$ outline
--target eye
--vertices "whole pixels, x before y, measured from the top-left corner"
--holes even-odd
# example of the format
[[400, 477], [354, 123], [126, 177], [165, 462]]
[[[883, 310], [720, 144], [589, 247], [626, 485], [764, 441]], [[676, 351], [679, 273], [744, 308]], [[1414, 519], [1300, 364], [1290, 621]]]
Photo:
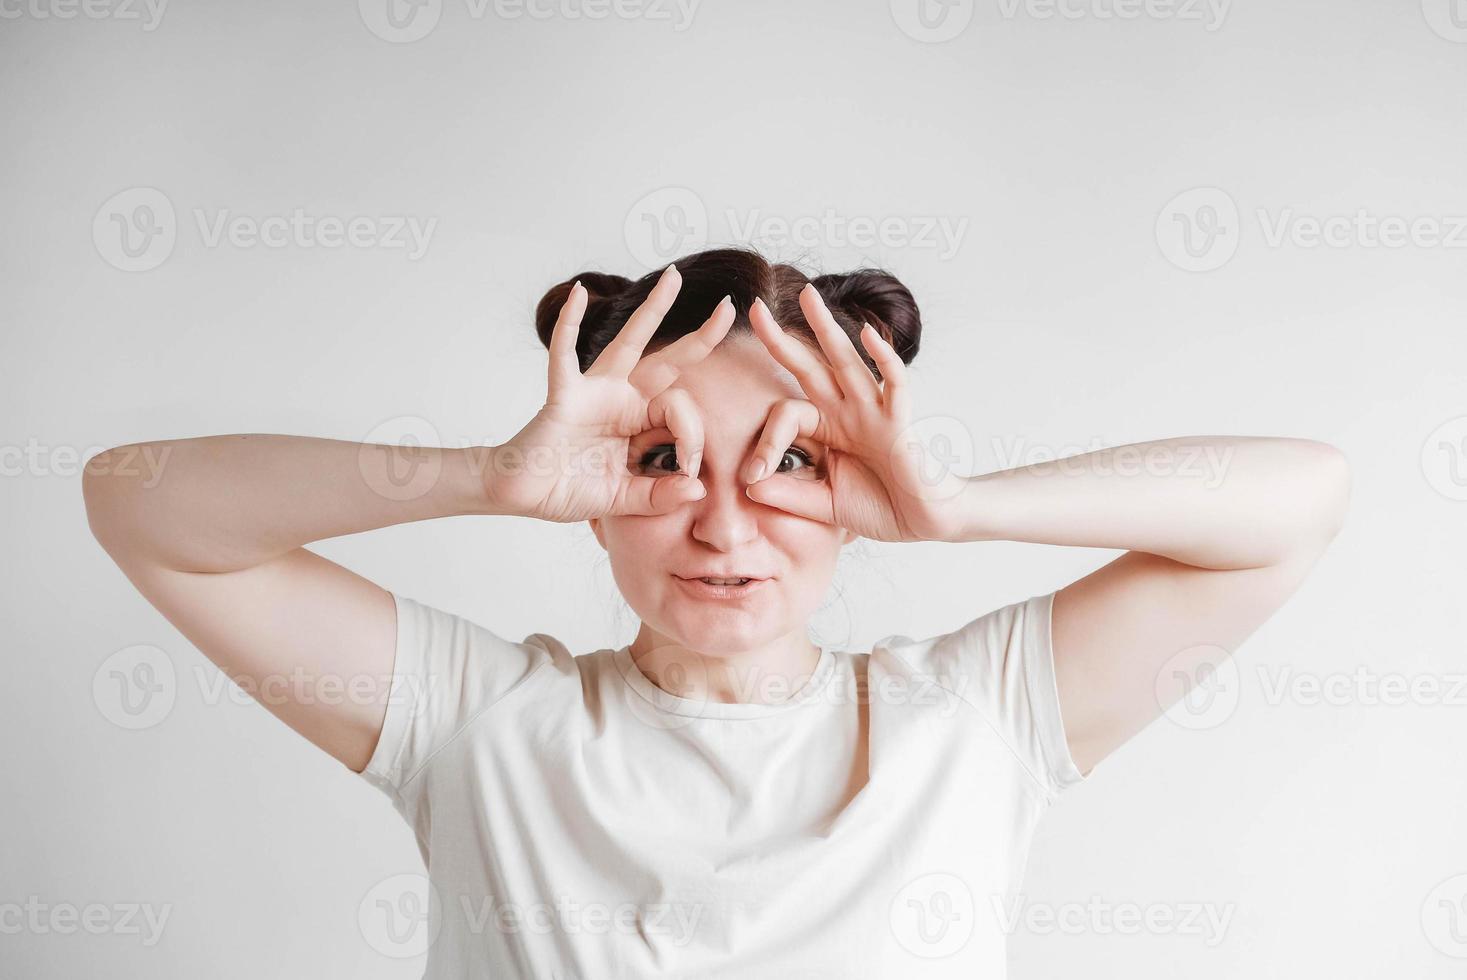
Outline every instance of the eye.
[[671, 469], [658, 468], [667, 473], [680, 472], [680, 467], [677, 461], [675, 444], [661, 444], [651, 448], [641, 455], [638, 465], [640, 469], [646, 469], [651, 465], [653, 460], [666, 455], [671, 461]]
[[794, 459], [803, 464], [802, 468], [813, 471], [815, 467], [815, 462], [809, 453], [796, 447], [791, 446], [785, 452], [776, 468], [776, 472], [800, 472], [801, 470], [791, 468], [787, 469], [784, 464], [787, 459]]

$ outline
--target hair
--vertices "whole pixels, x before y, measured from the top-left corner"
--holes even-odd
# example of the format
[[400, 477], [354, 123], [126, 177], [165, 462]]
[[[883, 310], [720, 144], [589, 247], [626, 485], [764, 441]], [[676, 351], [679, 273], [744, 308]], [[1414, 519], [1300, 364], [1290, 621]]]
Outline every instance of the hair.
[[[797, 300], [806, 283], [813, 283], [831, 313], [877, 380], [881, 373], [858, 337], [863, 321], [871, 325], [905, 363], [910, 364], [918, 352], [921, 330], [920, 312], [910, 291], [896, 278], [882, 269], [868, 268], [810, 278], [792, 264], [772, 264], [751, 248], [721, 248], [702, 251], [674, 260], [683, 281], [673, 305], [645, 347], [649, 354], [698, 329], [725, 295], [731, 296], [737, 316], [727, 335], [754, 334], [747, 315], [756, 297], [763, 300], [778, 324], [820, 353], [821, 347]], [[647, 297], [664, 270], [660, 268], [634, 281], [615, 274], [584, 272], [552, 287], [536, 305], [536, 333], [548, 350], [557, 317], [577, 279], [589, 294], [577, 339], [576, 352], [582, 372], [586, 371]]]

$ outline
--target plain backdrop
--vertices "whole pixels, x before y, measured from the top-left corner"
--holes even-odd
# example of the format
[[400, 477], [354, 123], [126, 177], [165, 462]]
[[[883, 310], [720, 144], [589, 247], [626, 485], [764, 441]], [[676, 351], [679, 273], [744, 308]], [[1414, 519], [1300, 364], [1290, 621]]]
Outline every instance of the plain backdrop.
[[[133, 589], [87, 532], [79, 461], [119, 443], [241, 431], [478, 445], [510, 437], [541, 404], [545, 360], [530, 314], [546, 287], [587, 268], [636, 275], [706, 243], [748, 242], [819, 272], [882, 265], [911, 285], [924, 313], [916, 411], [939, 419], [973, 473], [1167, 435], [1281, 434], [1325, 440], [1347, 452], [1356, 477], [1350, 521], [1300, 592], [1210, 682], [1211, 716], [1174, 708], [1062, 798], [1041, 823], [1009, 956], [1015, 978], [1458, 977], [1467, 963], [1463, 614], [1467, 533], [1467, 126], [1467, 7], [1444, 0], [1130, 3], [1126, 0], [785, 3], [424, 0], [324, 4], [0, 2], [0, 518], [5, 665], [0, 693], [0, 976], [401, 978], [418, 976], [423, 961], [382, 955], [358, 921], [374, 885], [422, 869], [411, 833], [378, 793], [244, 698]], [[319, 550], [391, 588], [473, 618], [508, 637], [551, 631], [580, 653], [628, 641], [637, 628], [587, 527], [463, 517], [324, 542]], [[852, 547], [814, 627], [821, 640], [857, 650], [891, 633], [925, 636], [1079, 577], [1116, 553], [1004, 542]], [[167, 704], [139, 721], [112, 687], [120, 677], [152, 685]], [[1226, 917], [1221, 934], [1187, 921], [1192, 909]]]

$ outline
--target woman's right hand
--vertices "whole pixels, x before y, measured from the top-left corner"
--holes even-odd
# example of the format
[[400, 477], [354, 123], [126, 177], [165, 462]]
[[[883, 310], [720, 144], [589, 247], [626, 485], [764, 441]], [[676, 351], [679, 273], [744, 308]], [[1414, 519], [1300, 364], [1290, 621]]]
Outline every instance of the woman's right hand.
[[[687, 390], [670, 388], [683, 369], [704, 359], [722, 339], [736, 316], [731, 300], [726, 297], [698, 330], [643, 358], [641, 353], [675, 300], [682, 278], [670, 264], [645, 300], [583, 375], [576, 355], [576, 340], [589, 295], [579, 283], [573, 286], [553, 329], [549, 352], [547, 402], [524, 428], [495, 451], [485, 475], [485, 492], [492, 511], [568, 523], [621, 514], [655, 515], [702, 497], [706, 491], [697, 477], [703, 448], [703, 430], [699, 413]], [[631, 438], [645, 431], [661, 428], [671, 431], [682, 472], [652, 476], [633, 472], [627, 455]]]

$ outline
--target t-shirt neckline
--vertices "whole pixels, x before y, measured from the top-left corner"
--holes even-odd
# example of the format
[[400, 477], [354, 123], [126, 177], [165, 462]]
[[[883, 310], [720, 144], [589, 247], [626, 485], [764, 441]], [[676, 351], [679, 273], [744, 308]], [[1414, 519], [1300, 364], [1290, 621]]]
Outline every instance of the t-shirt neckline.
[[835, 654], [828, 646], [819, 645], [820, 654], [815, 668], [797, 691], [788, 698], [775, 702], [722, 702], [685, 698], [665, 691], [644, 674], [631, 655], [629, 643], [613, 651], [613, 658], [623, 682], [641, 698], [659, 709], [685, 717], [734, 720], [769, 717], [817, 700], [835, 672]]

